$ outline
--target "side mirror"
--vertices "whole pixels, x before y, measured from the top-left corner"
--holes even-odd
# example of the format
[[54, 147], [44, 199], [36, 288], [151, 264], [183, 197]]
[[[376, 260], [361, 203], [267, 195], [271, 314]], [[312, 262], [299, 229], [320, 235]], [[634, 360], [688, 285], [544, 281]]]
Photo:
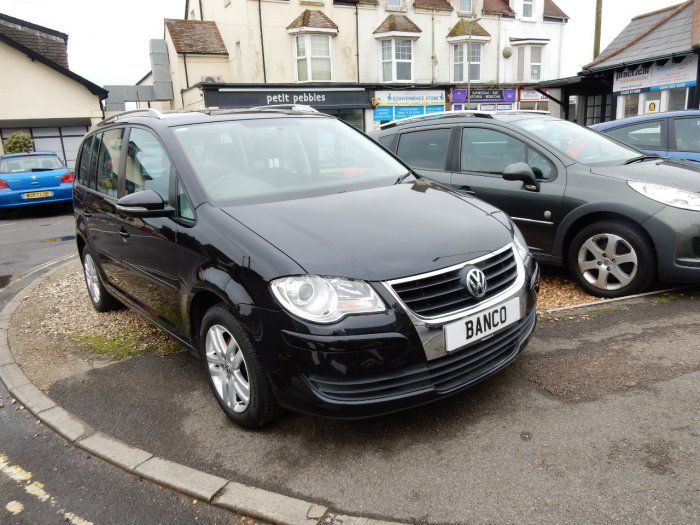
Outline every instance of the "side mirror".
[[129, 217], [169, 217], [173, 215], [175, 210], [171, 206], [166, 206], [161, 196], [153, 190], [145, 190], [127, 195], [118, 200], [116, 206], [117, 211], [122, 214]]
[[520, 162], [509, 165], [505, 168], [502, 176], [504, 180], [511, 181], [519, 181], [523, 182], [524, 186], [527, 191], [538, 192], [540, 191], [540, 184], [529, 165], [523, 162]]

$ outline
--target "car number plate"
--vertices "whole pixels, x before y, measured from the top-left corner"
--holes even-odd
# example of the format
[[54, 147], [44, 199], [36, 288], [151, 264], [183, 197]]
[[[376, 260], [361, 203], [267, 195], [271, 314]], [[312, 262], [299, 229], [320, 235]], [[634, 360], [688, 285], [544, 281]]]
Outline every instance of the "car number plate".
[[24, 193], [23, 196], [24, 199], [32, 199], [39, 198], [50, 197], [54, 194], [53, 193], [52, 191], [37, 191], [39, 192], [34, 192]]
[[446, 351], [450, 352], [485, 338], [515, 323], [521, 319], [520, 306], [520, 299], [516, 297], [506, 302], [487, 308], [460, 320], [445, 325], [443, 329], [444, 333]]

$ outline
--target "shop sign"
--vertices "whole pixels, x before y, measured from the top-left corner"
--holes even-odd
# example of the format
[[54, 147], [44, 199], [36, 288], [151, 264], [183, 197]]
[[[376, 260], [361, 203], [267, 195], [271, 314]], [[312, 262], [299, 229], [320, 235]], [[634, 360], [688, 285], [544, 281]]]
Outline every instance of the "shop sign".
[[213, 90], [203, 85], [206, 107], [237, 108], [293, 104], [306, 105], [322, 109], [363, 108], [370, 108], [369, 93], [363, 88], [302, 88], [284, 87], [267, 89], [234, 87], [228, 88], [218, 87]]
[[396, 90], [394, 91], [376, 91], [375, 97], [377, 105], [373, 113], [373, 120], [376, 122], [383, 122], [438, 112], [445, 111], [445, 95], [444, 91], [438, 90]]
[[531, 101], [535, 102], [544, 101], [548, 101], [547, 97], [541, 93], [535, 90], [527, 89], [520, 89], [519, 92], [520, 95], [519, 98], [520, 101]]
[[698, 55], [690, 55], [677, 64], [670, 60], [663, 65], [653, 64], [649, 67], [639, 66], [633, 69], [619, 69], [615, 71], [614, 76], [613, 92], [625, 95], [629, 94], [695, 86], [698, 69]]
[[492, 103], [503, 102], [516, 102], [516, 89], [478, 88], [472, 88], [470, 92], [471, 96], [467, 97], [467, 89], [452, 89], [452, 103], [466, 103], [469, 99], [473, 102], [488, 102]]

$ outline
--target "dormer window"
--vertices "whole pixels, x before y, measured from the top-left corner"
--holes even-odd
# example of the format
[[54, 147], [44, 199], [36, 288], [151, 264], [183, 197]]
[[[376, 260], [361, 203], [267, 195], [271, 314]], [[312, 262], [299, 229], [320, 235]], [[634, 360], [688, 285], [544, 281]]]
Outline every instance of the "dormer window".
[[459, 3], [459, 12], [462, 13], [472, 13], [474, 12], [473, 7], [473, 0], [460, 0]]
[[522, 17], [525, 18], [533, 18], [534, 16], [534, 0], [523, 0], [523, 10]]

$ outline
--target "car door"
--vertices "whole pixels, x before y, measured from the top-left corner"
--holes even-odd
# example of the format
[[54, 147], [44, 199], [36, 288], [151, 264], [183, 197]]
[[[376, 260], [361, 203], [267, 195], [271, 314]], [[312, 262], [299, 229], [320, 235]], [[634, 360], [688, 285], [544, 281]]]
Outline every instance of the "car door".
[[450, 183], [451, 174], [447, 166], [448, 154], [450, 147], [451, 127], [435, 127], [427, 129], [410, 130], [401, 134], [398, 141], [397, 150], [397, 156], [401, 159], [419, 174], [447, 185]]
[[700, 117], [684, 117], [674, 118], [670, 127], [671, 148], [668, 154], [669, 157], [683, 159], [700, 162]]
[[[170, 330], [178, 331], [182, 325], [180, 309], [177, 263], [176, 226], [170, 217], [137, 218], [118, 213], [118, 230], [121, 241], [122, 280], [125, 293], [160, 324]], [[175, 182], [174, 166], [163, 145], [153, 133], [143, 128], [130, 127], [126, 139], [123, 195], [151, 189], [159, 194], [168, 206], [173, 199]]]
[[623, 143], [649, 154], [656, 154], [663, 157], [667, 156], [669, 152], [667, 126], [666, 119], [656, 119], [639, 123], [622, 126], [603, 131], [608, 136]]
[[[544, 147], [510, 130], [487, 125], [473, 124], [458, 128], [455, 132], [454, 170], [451, 177], [451, 186], [458, 192], [473, 195], [505, 211], [518, 225], [532, 250], [536, 252], [550, 253], [553, 247], [556, 228], [561, 219], [560, 212], [566, 178], [566, 170], [563, 164]], [[527, 162], [541, 184], [539, 191], [527, 191], [521, 182], [503, 180], [502, 175], [506, 167], [519, 162]]]
[[118, 288], [122, 288], [119, 279], [120, 253], [121, 239], [118, 232], [118, 223], [116, 215], [116, 205], [118, 193], [118, 182], [119, 174], [123, 168], [122, 151], [124, 128], [113, 128], [96, 135], [92, 143], [92, 150], [90, 188], [85, 192], [83, 213], [88, 225], [89, 239], [96, 258], [107, 280]]

